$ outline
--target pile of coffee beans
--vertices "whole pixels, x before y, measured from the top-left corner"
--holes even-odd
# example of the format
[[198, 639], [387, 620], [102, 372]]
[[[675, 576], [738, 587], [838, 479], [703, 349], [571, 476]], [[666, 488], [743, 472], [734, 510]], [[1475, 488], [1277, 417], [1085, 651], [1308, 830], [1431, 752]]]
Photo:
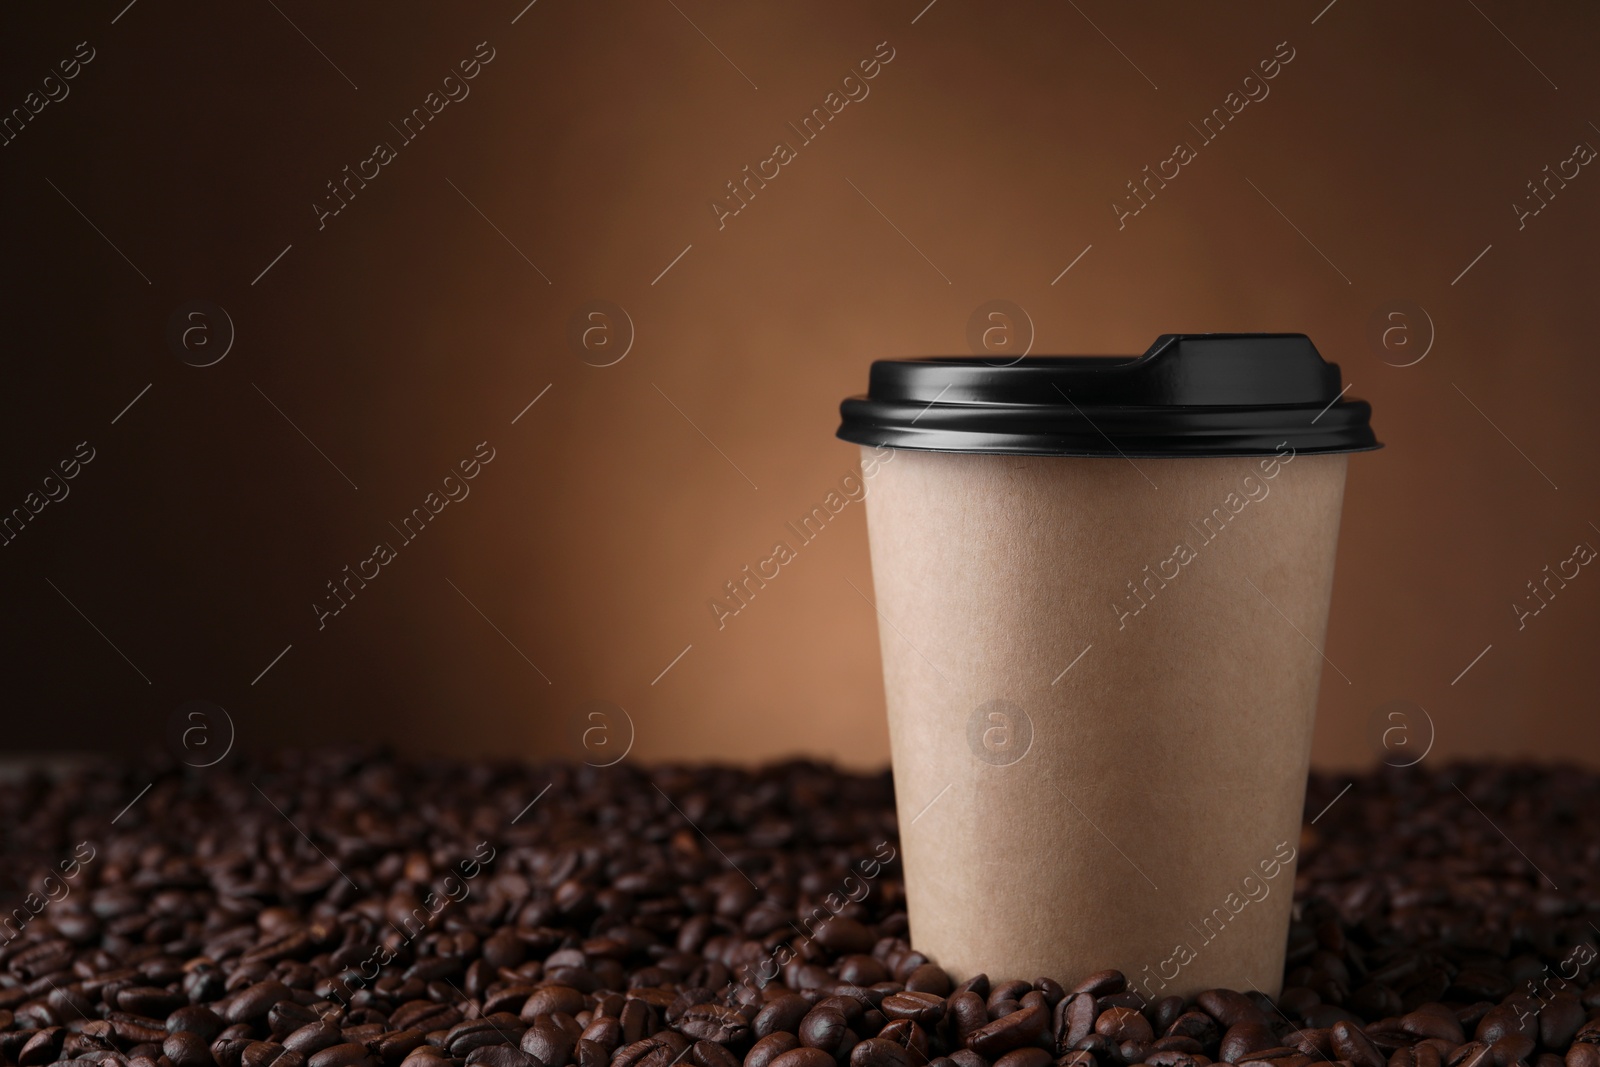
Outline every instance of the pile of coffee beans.
[[1600, 832], [1600, 775], [1516, 766], [1419, 769], [1311, 781], [1282, 995], [1220, 990], [1147, 1002], [1118, 974], [974, 977], [959, 983], [909, 945], [890, 779], [797, 762], [753, 770], [417, 763], [363, 750], [274, 757], [210, 770], [122, 764], [0, 786], [0, 1067], [72, 1062], [120, 1067], [698, 1067], [1200, 1067], [1215, 1062], [1282, 1067], [1600, 1067]]

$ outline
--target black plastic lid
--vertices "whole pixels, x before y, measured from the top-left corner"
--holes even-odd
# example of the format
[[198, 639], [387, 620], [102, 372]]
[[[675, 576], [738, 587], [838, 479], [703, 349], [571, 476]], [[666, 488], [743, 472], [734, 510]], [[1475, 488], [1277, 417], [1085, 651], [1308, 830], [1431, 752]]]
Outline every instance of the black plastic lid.
[[844, 400], [838, 438], [860, 444], [933, 451], [1035, 455], [1181, 457], [1271, 455], [1285, 442], [1298, 453], [1356, 452], [1381, 448], [1369, 425], [1371, 408], [1365, 401], [1344, 398], [1338, 365], [1325, 361], [1304, 334], [1172, 334], [1160, 336], [1144, 355], [1136, 357], [1051, 356], [1027, 358], [1006, 366], [982, 357], [937, 357], [873, 362], [868, 395]]

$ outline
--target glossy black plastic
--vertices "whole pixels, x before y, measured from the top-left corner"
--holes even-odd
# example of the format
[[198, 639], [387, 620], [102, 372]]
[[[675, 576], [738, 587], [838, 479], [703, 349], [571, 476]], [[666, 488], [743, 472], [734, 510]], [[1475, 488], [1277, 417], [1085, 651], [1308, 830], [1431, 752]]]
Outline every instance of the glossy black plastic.
[[1036, 455], [1180, 457], [1269, 455], [1286, 443], [1298, 453], [1358, 452], [1381, 448], [1370, 427], [1370, 404], [1344, 396], [1338, 364], [1326, 362], [1304, 334], [1171, 334], [1161, 336], [1141, 357], [1056, 356], [1026, 358], [1008, 365], [983, 357], [938, 357], [873, 362], [867, 395], [844, 400], [838, 437], [854, 443], [933, 451]]

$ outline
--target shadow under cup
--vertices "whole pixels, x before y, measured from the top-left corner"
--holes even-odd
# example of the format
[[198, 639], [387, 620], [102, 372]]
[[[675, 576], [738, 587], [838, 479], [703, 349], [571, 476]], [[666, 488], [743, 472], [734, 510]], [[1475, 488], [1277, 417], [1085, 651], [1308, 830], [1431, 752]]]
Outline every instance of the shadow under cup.
[[872, 464], [868, 519], [912, 945], [961, 980], [983, 971], [995, 979], [1053, 977], [1070, 987], [1086, 974], [1113, 966], [1150, 999], [1217, 987], [1279, 991], [1348, 452], [1377, 448], [1364, 401], [1342, 399], [1338, 373], [1301, 334], [1163, 336], [1142, 358], [1054, 357], [997, 367], [966, 358], [875, 362], [869, 395], [845, 401], [839, 436], [863, 445], [864, 470]]

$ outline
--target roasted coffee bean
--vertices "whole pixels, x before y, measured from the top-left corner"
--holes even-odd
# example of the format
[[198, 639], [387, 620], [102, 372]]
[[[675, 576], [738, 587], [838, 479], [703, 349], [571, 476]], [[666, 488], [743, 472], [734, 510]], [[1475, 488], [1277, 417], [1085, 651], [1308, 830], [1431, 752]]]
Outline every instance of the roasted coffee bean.
[[486, 1067], [540, 1067], [538, 1061], [516, 1047], [502, 1043], [498, 1045], [481, 1046], [471, 1051], [465, 1059], [465, 1064]]
[[1359, 1028], [1348, 1023], [1342, 1022], [1335, 1024], [1330, 1031], [1330, 1041], [1338, 1058], [1350, 1061], [1356, 1067], [1385, 1067], [1386, 1059]]
[[1494, 1042], [1489, 1049], [1497, 1067], [1510, 1067], [1518, 1061], [1529, 1057], [1535, 1046], [1534, 1040], [1522, 1032], [1504, 1036]]
[[889, 980], [891, 972], [882, 963], [870, 955], [862, 954], [852, 954], [840, 960], [837, 969], [840, 980], [853, 985], [868, 986]]
[[780, 1030], [762, 1037], [755, 1042], [742, 1061], [742, 1067], [771, 1067], [772, 1062], [780, 1055], [799, 1047], [799, 1039], [792, 1031]]
[[1448, 1067], [1493, 1067], [1494, 1060], [1489, 1046], [1481, 1041], [1473, 1041], [1465, 1044], [1456, 1049], [1446, 1061]]
[[796, 1032], [801, 1021], [811, 1009], [811, 1003], [803, 997], [791, 993], [779, 996], [763, 1005], [752, 1022], [752, 1033], [759, 1039], [780, 1031]]
[[1400, 1017], [1399, 1024], [1403, 1031], [1418, 1038], [1437, 1038], [1458, 1045], [1465, 1042], [1465, 1036], [1461, 1025], [1454, 1013], [1440, 1005], [1424, 1004], [1417, 1009]]
[[1204, 1047], [1213, 1047], [1220, 1041], [1221, 1031], [1216, 1021], [1209, 1015], [1203, 1012], [1191, 1011], [1179, 1016], [1167, 1029], [1164, 1036], [1184, 1036], [1193, 1038]]
[[520, 1011], [520, 1016], [524, 1021], [531, 1022], [537, 1021], [538, 1016], [561, 1012], [574, 1016], [584, 1008], [586, 1001], [583, 993], [569, 986], [557, 985], [548, 985], [536, 989], [529, 997]]
[[1204, 1049], [1199, 1042], [1191, 1038], [1180, 1036], [1165, 1036], [1152, 1041], [1149, 1045], [1150, 1051], [1174, 1051], [1186, 1053], [1192, 1055], [1200, 1055], [1204, 1053]]
[[1514, 997], [1488, 1011], [1478, 1024], [1474, 1033], [1474, 1041], [1491, 1044], [1505, 1036], [1514, 1033], [1536, 1038], [1538, 1034], [1538, 1015], [1539, 1007], [1537, 1003]]
[[224, 1029], [224, 1022], [212, 1009], [199, 1005], [191, 1005], [178, 1008], [167, 1017], [165, 1025], [169, 1033], [189, 1032], [197, 1035], [207, 1043]]
[[1330, 1029], [1301, 1029], [1284, 1034], [1284, 1043], [1305, 1054], [1330, 1061], [1337, 1058], [1333, 1050]]
[[426, 1035], [421, 1031], [413, 1029], [384, 1032], [379, 1037], [367, 1042], [369, 1050], [385, 1064], [394, 1064], [404, 1059], [424, 1044]]
[[[489, 1016], [461, 1021], [449, 1030], [445, 1039], [445, 1049], [453, 1056], [463, 1056], [475, 1049], [497, 1044], [509, 1044], [515, 1046], [526, 1032], [517, 1017], [506, 1014], [497, 1017]], [[330, 1064], [325, 1067], [344, 1067], [338, 1064]]]
[[317, 1021], [303, 1026], [287, 1035], [282, 1040], [284, 1046], [309, 1057], [322, 1050], [343, 1042], [343, 1038], [339, 1027], [331, 1022]]
[[1112, 969], [1107, 969], [1092, 974], [1085, 978], [1070, 990], [1071, 994], [1087, 993], [1094, 997], [1121, 992], [1126, 986], [1126, 978], [1122, 972]]
[[975, 991], [965, 990], [953, 993], [946, 1001], [946, 1011], [951, 1020], [952, 1040], [957, 1047], [967, 1047], [971, 1034], [988, 1024], [990, 1020], [983, 998]]
[[1199, 1008], [1217, 1022], [1220, 1028], [1225, 1031], [1240, 1023], [1249, 1022], [1264, 1026], [1270, 1025], [1270, 1019], [1250, 999], [1235, 991], [1223, 989], [1213, 989], [1201, 992], [1196, 998], [1196, 1003]]
[[1092, 1033], [1079, 1042], [1073, 1052], [1088, 1052], [1099, 1062], [1110, 1064], [1119, 1064], [1124, 1063], [1119, 1046], [1103, 1035]]
[[770, 1062], [769, 1067], [837, 1067], [833, 1057], [819, 1048], [809, 1047], [799, 1047], [782, 1053]]
[[877, 940], [877, 936], [866, 926], [855, 920], [836, 915], [827, 919], [817, 927], [814, 937], [817, 942], [832, 952], [843, 955], [870, 952]]
[[[1158, 1049], [1149, 1053], [1143, 1061], [1153, 1067], [1197, 1067], [1205, 1061], [1196, 1055], [1188, 1052], [1168, 1049]], [[1091, 1064], [1094, 1060], [1093, 1055], [1085, 1052], [1078, 1052], [1071, 1055], [1087, 1057]], [[1067, 1056], [1057, 1061], [1058, 1067], [1063, 1067], [1067, 1062]]]
[[855, 1024], [862, 1018], [866, 1010], [866, 1006], [864, 1001], [855, 997], [846, 995], [830, 995], [820, 1000], [813, 1006], [813, 1010], [822, 1009], [837, 1011], [845, 1017], [847, 1024], [854, 1028]]
[[991, 1067], [990, 1062], [985, 1058], [970, 1049], [961, 1048], [950, 1051], [947, 1058], [958, 1067]]
[[886, 1024], [877, 1036], [881, 1039], [893, 1042], [905, 1048], [909, 1054], [914, 1065], [924, 1065], [930, 1057], [931, 1043], [927, 1032], [918, 1024], [910, 1020], [894, 1020]]
[[418, 1029], [426, 1033], [440, 1029], [449, 1029], [461, 1020], [461, 1013], [449, 1005], [416, 998], [401, 1004], [390, 1016], [390, 1024], [399, 1029]]
[[169, 1036], [163, 1043], [162, 1052], [175, 1067], [212, 1067], [212, 1060], [208, 1043], [202, 1035], [192, 1031], [177, 1031]]
[[1100, 1014], [1095, 1023], [1094, 1030], [1119, 1043], [1131, 1041], [1147, 1044], [1154, 1040], [1154, 1033], [1149, 1023], [1140, 1012], [1128, 1007], [1112, 1007]]
[[945, 1001], [942, 997], [932, 993], [923, 993], [908, 991], [885, 996], [879, 1008], [888, 1019], [908, 1019], [929, 1027], [938, 1023], [945, 1013]]
[[996, 1004], [1005, 1001], [1020, 1001], [1021, 997], [1033, 990], [1031, 984], [1021, 980], [1012, 980], [993, 986], [986, 1000], [987, 1006], [992, 1010]]
[[994, 1062], [994, 1067], [1048, 1067], [1053, 1061], [1051, 1054], [1045, 1050], [1036, 1046], [1016, 1049], [1001, 1056]]
[[[750, 1023], [736, 1009], [713, 1003], [703, 1003], [689, 1008], [677, 1022], [678, 1030], [690, 1038], [725, 1045], [742, 1044], [751, 1036]], [[805, 1038], [802, 1032], [802, 1043], [811, 1044]]]
[[326, 1047], [306, 1059], [307, 1067], [370, 1067], [372, 1062], [365, 1044], [350, 1042]]
[[991, 1022], [969, 1035], [967, 1045], [975, 1051], [992, 1060], [1007, 1052], [1031, 1043], [1042, 1033], [1049, 1021], [1049, 1011], [1040, 1005], [1023, 1009]]
[[1069, 1051], [1093, 1030], [1096, 1019], [1096, 1012], [1093, 994], [1085, 992], [1070, 995], [1056, 1006], [1053, 1012], [1053, 1033], [1055, 1049], [1060, 1056]]
[[624, 1004], [619, 1013], [619, 1021], [622, 1031], [622, 1041], [629, 1046], [649, 1037], [655, 1029], [651, 1005], [642, 999], [629, 998]]
[[925, 963], [915, 968], [905, 980], [906, 991], [928, 993], [941, 997], [946, 997], [953, 991], [949, 975], [943, 968], [931, 963]]
[[107, 1018], [117, 1042], [125, 1046], [130, 1046], [142, 1043], [152, 1043], [159, 1044], [164, 1041], [167, 1035], [164, 1025], [155, 1020], [125, 1015], [119, 1012], [114, 1012]]
[[608, 1053], [621, 1045], [622, 1027], [617, 1019], [595, 1019], [577, 1037], [553, 1022], [537, 1022], [525, 1032], [520, 1041], [521, 1050], [536, 1058], [545, 1067], [567, 1067], [571, 1063], [579, 1038], [593, 1041], [605, 1048]]
[[166, 1016], [188, 1002], [183, 994], [152, 986], [129, 986], [119, 990], [116, 997], [116, 1006], [123, 1011], [145, 1016]]
[[740, 1059], [723, 1045], [715, 1042], [701, 1040], [694, 1043], [691, 1047], [687, 1058], [696, 1067], [740, 1067]]
[[850, 1067], [912, 1067], [912, 1060], [906, 1048], [895, 1042], [879, 1038], [869, 1038], [858, 1043], [852, 1050], [849, 1059]]
[[[1218, 1058], [1225, 1063], [1236, 1063], [1251, 1057], [1253, 1053], [1278, 1046], [1279, 1041], [1268, 1027], [1254, 1022], [1241, 1022], [1229, 1027], [1220, 1040]], [[1380, 1064], [1358, 1064], [1357, 1067], [1384, 1067]]]
[[51, 1062], [56, 1058], [67, 1032], [63, 1027], [51, 1026], [39, 1030], [22, 1047], [17, 1056], [18, 1067], [33, 1067]]
[[833, 1009], [818, 1006], [810, 1011], [799, 1026], [798, 1035], [802, 1045], [823, 1050], [835, 1056], [853, 1044], [853, 1035], [848, 1026], [848, 1022], [843, 1013]]
[[958, 993], [970, 991], [976, 994], [982, 999], [986, 999], [990, 991], [991, 984], [987, 973], [979, 973], [957, 985], [954, 992]]
[[298, 1067], [304, 1067], [305, 1059], [302, 1055], [275, 1042], [259, 1041], [247, 1045], [241, 1057], [241, 1067]]
[[229, 1004], [223, 1016], [228, 1023], [251, 1023], [265, 1019], [273, 1005], [281, 1001], [293, 1000], [293, 992], [281, 982], [274, 980], [257, 982], [238, 993]]
[[401, 1063], [401, 1067], [451, 1067], [453, 1062], [444, 1056], [436, 1049], [428, 1045], [424, 1045], [405, 1058]]
[[210, 1054], [217, 1067], [240, 1067], [244, 1051], [254, 1039], [247, 1037], [238, 1037], [220, 1036], [210, 1045]]
[[1159, 1034], [1164, 1034], [1168, 1029], [1184, 1012], [1184, 1003], [1183, 998], [1176, 996], [1167, 996], [1155, 1002], [1149, 1012], [1150, 1021], [1154, 1031]]
[[313, 1010], [292, 1000], [285, 1000], [272, 1005], [267, 1014], [268, 1029], [275, 1040], [279, 1040], [298, 1029], [318, 1020], [320, 1016]]

